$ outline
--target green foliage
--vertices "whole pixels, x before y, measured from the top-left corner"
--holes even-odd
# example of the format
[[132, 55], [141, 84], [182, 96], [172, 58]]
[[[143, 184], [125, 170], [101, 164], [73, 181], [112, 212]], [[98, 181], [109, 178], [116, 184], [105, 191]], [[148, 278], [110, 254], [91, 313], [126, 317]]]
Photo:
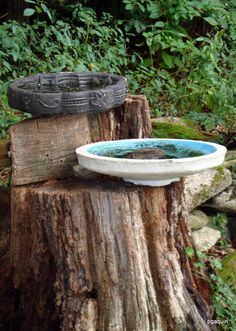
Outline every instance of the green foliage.
[[[236, 314], [236, 292], [235, 288], [229, 280], [228, 282], [228, 278], [224, 280], [222, 278], [222, 263], [220, 259], [208, 255], [207, 253], [199, 251], [195, 252], [192, 247], [186, 247], [186, 254], [188, 258], [193, 259], [197, 254], [198, 261], [193, 264], [195, 268], [193, 271], [195, 272], [196, 276], [208, 280], [212, 289], [212, 298], [215, 311], [214, 319], [223, 321], [227, 321], [227, 323], [219, 325], [219, 330], [236, 330], [236, 322], [235, 318]], [[208, 273], [209, 277], [207, 279], [205, 275]]]
[[8, 131], [10, 126], [16, 123], [17, 123], [26, 117], [29, 117], [25, 114], [21, 114], [17, 113], [13, 110], [8, 107], [7, 107], [0, 101], [0, 139], [5, 139], [8, 135]]
[[194, 249], [191, 247], [186, 247], [185, 251], [187, 256], [190, 258], [192, 258], [194, 255]]
[[236, 252], [233, 252], [223, 258], [222, 263], [222, 270], [220, 270], [220, 275], [222, 279], [233, 287], [236, 292]]
[[3, 81], [14, 79], [18, 77], [40, 72], [53, 72], [65, 70], [82, 71], [90, 69], [93, 63], [93, 70], [113, 71], [120, 72], [122, 66], [127, 64], [125, 42], [124, 37], [117, 24], [113, 23], [111, 15], [103, 15], [100, 21], [97, 21], [96, 14], [90, 9], [83, 8], [81, 5], [76, 5], [71, 12], [73, 20], [77, 18], [77, 25], [70, 24], [66, 21], [58, 20], [53, 24], [49, 24], [45, 21], [36, 20], [32, 25], [18, 23], [13, 21], [4, 23], [0, 27], [0, 40], [2, 47], [0, 54], [0, 62], [2, 63], [0, 71]]
[[[218, 125], [226, 127], [226, 135], [236, 130], [236, 109], [235, 105], [236, 85], [235, 77], [236, 67], [235, 59], [236, 39], [235, 27], [236, 21], [236, 5], [234, 1], [210, 0], [197, 1], [187, 0], [176, 1], [172, 0], [165, 1], [161, 0], [123, 0], [131, 18], [125, 28], [135, 35], [136, 44], [146, 56], [134, 74], [141, 82], [146, 81], [141, 86], [140, 91], [148, 96], [154, 111], [159, 115], [168, 114], [183, 116], [188, 116], [202, 126], [206, 130], [212, 130]], [[144, 74], [145, 79], [141, 79], [140, 74], [145, 66], [151, 73], [151, 77]], [[142, 51], [146, 46], [148, 51]], [[200, 31], [198, 26], [203, 27]], [[226, 139], [225, 144], [230, 141]]]
[[217, 319], [224, 321], [227, 319], [228, 323], [219, 327], [219, 330], [235, 330], [236, 328], [236, 322], [235, 318], [236, 314], [236, 293], [232, 288], [232, 287], [223, 281], [221, 277], [214, 274], [211, 274], [211, 285], [214, 292], [213, 297], [213, 304], [214, 306]]
[[223, 236], [227, 237], [228, 235], [227, 223], [228, 221], [227, 215], [223, 213], [218, 213], [217, 215], [210, 218], [210, 225], [214, 228], [215, 228], [220, 231]]
[[98, 17], [94, 9], [84, 6], [89, 1], [55, 0], [25, 0], [27, 4], [24, 15], [30, 18], [30, 24], [23, 24], [13, 21], [8, 21], [0, 25], [0, 41], [1, 45], [0, 56], [0, 98], [6, 93], [7, 85], [12, 80], [39, 72], [80, 71], [91, 70], [115, 72], [127, 76], [131, 92], [144, 93], [147, 97], [154, 115], [181, 116], [192, 118], [203, 130], [212, 131], [219, 125], [225, 128], [223, 142], [227, 144], [236, 137], [232, 134], [236, 129], [236, 34], [235, 30], [236, 20], [236, 5], [234, 1], [214, 0], [123, 0], [124, 9], [123, 20], [115, 19], [108, 13], [103, 13]]

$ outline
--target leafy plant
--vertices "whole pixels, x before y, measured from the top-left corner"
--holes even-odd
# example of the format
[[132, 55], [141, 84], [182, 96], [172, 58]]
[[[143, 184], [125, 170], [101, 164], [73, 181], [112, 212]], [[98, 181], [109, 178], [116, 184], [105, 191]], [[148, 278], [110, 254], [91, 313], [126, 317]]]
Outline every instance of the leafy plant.
[[[184, 116], [189, 116], [201, 125], [202, 129], [210, 131], [218, 127], [224, 127], [222, 142], [227, 145], [234, 137], [232, 133], [236, 131], [235, 84], [235, 47], [236, 4], [232, 1], [227, 2], [208, 0], [200, 1], [179, 1], [171, 0], [165, 1], [147, 0], [123, 0], [126, 10], [132, 15], [126, 25], [126, 29], [130, 32], [135, 31], [136, 47], [142, 49], [142, 53], [148, 56], [143, 59], [141, 65], [133, 76], [140, 78], [140, 72], [145, 66], [154, 78], [144, 79], [145, 85], [140, 87], [140, 91], [149, 97], [152, 107], [156, 114], [162, 114]], [[202, 30], [197, 29], [202, 25]], [[146, 45], [147, 50], [143, 51]]]
[[[195, 270], [194, 271], [197, 277], [203, 278], [209, 282], [212, 289], [212, 295], [213, 305], [215, 310], [215, 314], [214, 318], [221, 321], [226, 322], [219, 325], [219, 330], [234, 330], [236, 327], [236, 322], [235, 318], [236, 314], [236, 294], [235, 290], [230, 283], [227, 283], [223, 281], [219, 274], [222, 268], [222, 264], [220, 259], [210, 256], [204, 252], [199, 251], [195, 252], [195, 250], [191, 247], [186, 247], [186, 255], [191, 259], [197, 255], [198, 261], [194, 263]], [[208, 272], [209, 278], [205, 278]]]
[[219, 213], [215, 216], [211, 217], [210, 223], [212, 227], [213, 227], [220, 231], [223, 236], [226, 237], [228, 236], [228, 232], [227, 225], [228, 219], [226, 214], [222, 213]]
[[235, 60], [236, 54], [236, 5], [234, 1], [214, 0], [193, 1], [189, 0], [123, 0], [122, 20], [113, 18], [109, 13], [97, 14], [92, 8], [84, 5], [93, 1], [51, 0], [26, 0], [27, 5], [24, 14], [30, 18], [30, 24], [23, 24], [13, 21], [8, 21], [0, 25], [0, 40], [1, 44], [0, 59], [0, 96], [4, 105], [7, 86], [9, 82], [18, 78], [40, 72], [73, 71], [82, 71], [91, 70], [115, 72], [127, 76], [131, 93], [143, 93], [147, 96], [154, 116], [162, 115], [188, 117], [195, 121], [202, 130], [220, 132], [221, 142], [227, 145], [235, 139], [236, 125], [236, 64]]

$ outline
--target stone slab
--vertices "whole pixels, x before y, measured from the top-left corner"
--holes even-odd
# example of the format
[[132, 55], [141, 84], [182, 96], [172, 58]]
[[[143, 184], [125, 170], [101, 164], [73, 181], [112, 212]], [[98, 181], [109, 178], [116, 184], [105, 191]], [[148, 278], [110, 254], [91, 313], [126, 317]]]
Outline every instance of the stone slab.
[[220, 166], [216, 168], [207, 170], [203, 172], [186, 177], [184, 181], [185, 185], [185, 197], [188, 210], [191, 211], [195, 208], [224, 190], [232, 184], [232, 179], [231, 172], [227, 169]]

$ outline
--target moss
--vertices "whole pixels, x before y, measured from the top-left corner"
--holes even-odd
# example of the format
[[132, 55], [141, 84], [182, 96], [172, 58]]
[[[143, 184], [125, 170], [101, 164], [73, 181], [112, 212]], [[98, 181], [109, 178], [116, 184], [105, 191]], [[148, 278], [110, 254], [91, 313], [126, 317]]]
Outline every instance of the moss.
[[228, 282], [229, 283], [236, 289], [236, 252], [232, 252], [234, 253], [231, 253], [224, 258], [223, 257], [222, 264], [222, 270], [219, 271], [219, 275], [220, 275], [224, 282]]
[[214, 169], [217, 171], [217, 172], [214, 177], [213, 182], [212, 180], [212, 185], [216, 185], [215, 186], [217, 185], [224, 180], [225, 175], [224, 174], [224, 168], [223, 166], [219, 166]]
[[206, 187], [205, 184], [202, 188], [201, 192], [199, 192], [195, 198], [195, 200], [200, 201], [201, 203], [208, 200], [210, 197], [209, 189], [207, 185]]
[[182, 125], [174, 123], [154, 122], [153, 125], [153, 134], [152, 132], [153, 137], [160, 138], [171, 138], [184, 139], [203, 140], [207, 140], [207, 137], [197, 131], [196, 129]]

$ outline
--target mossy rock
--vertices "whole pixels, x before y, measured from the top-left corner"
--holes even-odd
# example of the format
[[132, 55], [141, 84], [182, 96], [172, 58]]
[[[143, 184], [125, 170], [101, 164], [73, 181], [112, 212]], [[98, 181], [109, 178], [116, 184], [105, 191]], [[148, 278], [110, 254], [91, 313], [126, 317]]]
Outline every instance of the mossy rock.
[[153, 127], [152, 135], [156, 138], [170, 138], [183, 139], [204, 140], [209, 140], [209, 137], [207, 137], [196, 129], [192, 127], [187, 127], [189, 126], [168, 122], [170, 123], [160, 122], [157, 121], [152, 123]]
[[235, 290], [236, 290], [236, 251], [231, 253], [222, 259], [222, 268], [219, 272], [219, 274], [223, 280], [223, 281], [228, 283], [232, 285]]

